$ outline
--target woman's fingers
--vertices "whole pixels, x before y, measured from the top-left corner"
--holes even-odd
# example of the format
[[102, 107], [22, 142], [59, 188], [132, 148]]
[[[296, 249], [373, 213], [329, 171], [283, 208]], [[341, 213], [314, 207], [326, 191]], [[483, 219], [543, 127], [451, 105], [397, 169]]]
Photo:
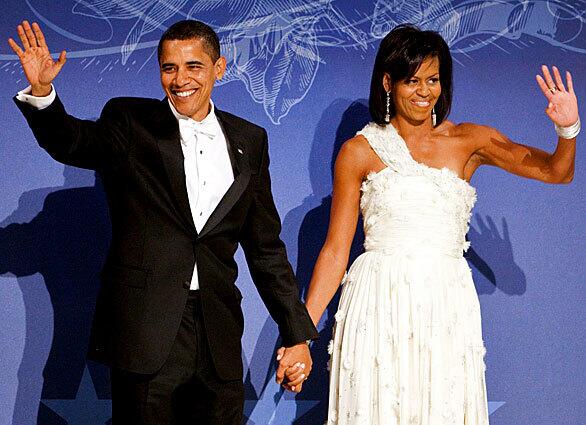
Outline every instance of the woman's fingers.
[[284, 347], [280, 347], [277, 351], [276, 361], [280, 361], [285, 353], [285, 349]]
[[548, 87], [548, 89], [552, 89], [555, 88], [555, 84], [549, 71], [549, 69], [546, 65], [542, 65], [542, 70], [544, 78], [545, 81]]
[[553, 77], [546, 65], [542, 65], [542, 75], [536, 75], [536, 80], [548, 102], [545, 112], [550, 119], [558, 125], [563, 126], [571, 125], [577, 121], [577, 108], [572, 77], [569, 71], [565, 72], [566, 80], [566, 85], [565, 85], [560, 72], [556, 66], [552, 67], [553, 73]]
[[536, 78], [537, 82], [543, 93], [548, 100], [549, 101], [552, 96], [552, 93], [541, 75], [536, 75]]
[[552, 67], [556, 85], [558, 90], [560, 90], [564, 92], [566, 91], [564, 84], [559, 71], [557, 67], [555, 66]]
[[[289, 368], [287, 372], [287, 382], [282, 385], [289, 390], [295, 392], [301, 392], [302, 385], [307, 378], [307, 375], [302, 368], [295, 365]], [[294, 369], [295, 367], [296, 371], [292, 373], [289, 373], [291, 369]]]
[[286, 371], [287, 383], [283, 384], [285, 388], [295, 392], [300, 392], [303, 383], [307, 378], [309, 376], [310, 368], [307, 368], [305, 364], [301, 363], [297, 363], [289, 367]]
[[569, 93], [574, 94], [573, 82], [571, 74], [569, 71], [566, 71], [566, 78], [567, 82], [568, 90]]
[[288, 381], [290, 382], [295, 381], [301, 376], [305, 377], [306, 376], [304, 371], [305, 369], [305, 365], [301, 363], [298, 363], [288, 368], [285, 373]]

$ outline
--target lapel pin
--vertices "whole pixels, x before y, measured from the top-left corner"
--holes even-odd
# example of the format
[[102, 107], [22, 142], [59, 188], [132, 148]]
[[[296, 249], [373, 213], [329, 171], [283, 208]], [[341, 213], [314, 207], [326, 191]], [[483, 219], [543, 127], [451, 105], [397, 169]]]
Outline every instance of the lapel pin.
[[241, 154], [243, 154], [243, 150], [239, 148], [237, 148], [237, 151]]

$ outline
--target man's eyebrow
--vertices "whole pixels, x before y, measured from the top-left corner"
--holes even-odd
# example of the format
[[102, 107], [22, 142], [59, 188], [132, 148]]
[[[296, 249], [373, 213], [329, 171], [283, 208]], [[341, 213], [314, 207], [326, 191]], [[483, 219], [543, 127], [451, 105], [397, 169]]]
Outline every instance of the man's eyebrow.
[[[201, 61], [197, 60], [191, 60], [186, 62], [186, 65], [191, 66], [198, 65], [203, 65], [205, 64]], [[176, 64], [171, 62], [165, 62], [161, 64], [161, 68], [172, 67], [176, 66]]]
[[189, 65], [203, 65], [203, 62], [196, 60], [190, 60], [192, 61], [187, 61], [186, 64]]

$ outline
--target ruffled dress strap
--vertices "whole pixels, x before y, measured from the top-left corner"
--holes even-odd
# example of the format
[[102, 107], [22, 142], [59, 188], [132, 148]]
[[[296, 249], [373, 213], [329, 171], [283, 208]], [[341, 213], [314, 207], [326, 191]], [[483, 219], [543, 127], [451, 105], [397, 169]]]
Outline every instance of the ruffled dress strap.
[[365, 137], [373, 150], [385, 165], [396, 172], [407, 171], [410, 165], [410, 157], [403, 144], [398, 138], [400, 137], [397, 132], [391, 124], [383, 127], [373, 122], [371, 122], [356, 134]]

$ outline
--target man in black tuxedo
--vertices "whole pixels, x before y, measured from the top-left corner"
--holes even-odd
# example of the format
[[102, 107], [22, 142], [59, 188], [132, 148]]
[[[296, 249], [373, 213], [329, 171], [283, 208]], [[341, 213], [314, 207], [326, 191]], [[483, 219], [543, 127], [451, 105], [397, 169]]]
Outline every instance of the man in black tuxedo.
[[41, 146], [58, 162], [99, 171], [103, 180], [112, 224], [112, 241], [102, 275], [102, 288], [97, 302], [90, 356], [112, 367], [113, 421], [115, 425], [211, 424], [236, 425], [242, 422], [243, 398], [241, 343], [243, 319], [240, 303], [242, 296], [234, 284], [238, 271], [233, 257], [238, 245], [242, 245], [253, 280], [272, 317], [276, 320], [286, 350], [279, 363], [278, 380], [288, 366], [306, 367], [289, 386], [299, 385], [308, 375], [312, 364], [306, 341], [318, 336], [299, 295], [280, 235], [280, 222], [271, 194], [266, 130], [215, 107], [210, 98], [214, 83], [225, 73], [226, 61], [220, 54], [218, 37], [210, 27], [198, 21], [180, 21], [169, 28], [161, 38], [158, 51], [162, 86], [166, 94], [166, 99], [116, 98], [109, 101], [96, 122], [80, 120], [67, 114], [51, 83], [65, 64], [65, 51], [53, 62], [39, 26], [25, 21], [17, 29], [22, 47], [10, 38], [9, 43], [19, 57], [30, 87], [16, 95], [16, 101]]

